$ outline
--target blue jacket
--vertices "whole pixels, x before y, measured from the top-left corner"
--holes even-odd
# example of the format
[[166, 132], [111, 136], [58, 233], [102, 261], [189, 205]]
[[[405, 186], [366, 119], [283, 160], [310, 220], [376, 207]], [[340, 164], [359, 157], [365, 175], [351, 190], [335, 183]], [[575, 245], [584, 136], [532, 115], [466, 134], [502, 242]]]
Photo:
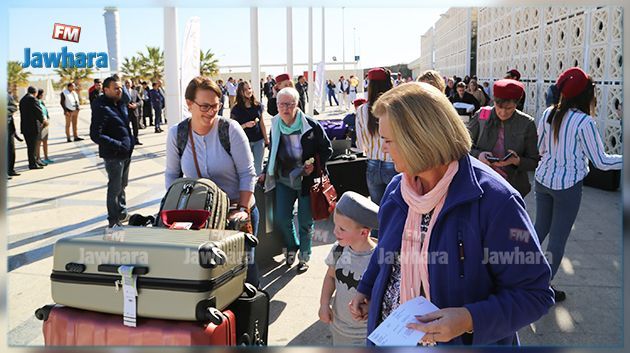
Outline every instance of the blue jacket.
[[107, 159], [123, 159], [130, 158], [134, 145], [134, 141], [130, 127], [127, 113], [126, 104], [121, 100], [116, 103], [105, 95], [101, 95], [91, 103], [92, 113], [90, 129], [90, 137], [95, 143], [99, 145], [99, 157]]
[[[447, 343], [458, 345], [470, 344], [481, 345], [497, 344], [506, 345], [518, 344], [517, 330], [539, 319], [554, 304], [553, 293], [550, 287], [550, 268], [541, 251], [539, 241], [519, 193], [494, 171], [476, 159], [467, 155], [459, 160], [459, 169], [451, 183], [444, 205], [435, 223], [429, 246], [429, 270], [431, 300], [438, 308], [465, 307], [470, 311], [473, 321], [474, 333], [457, 337]], [[358, 291], [370, 298], [368, 321], [368, 335], [374, 330], [380, 318], [383, 297], [392, 268], [390, 258], [401, 249], [401, 236], [409, 209], [402, 197], [400, 186], [401, 175], [397, 175], [388, 185], [379, 209], [379, 243], [358, 287]], [[507, 256], [515, 255], [511, 264]], [[460, 250], [464, 256], [460, 260]]]
[[165, 99], [163, 95], [160, 91], [159, 89], [152, 89], [149, 91], [149, 95], [152, 105], [153, 109], [163, 109], [165, 106]]

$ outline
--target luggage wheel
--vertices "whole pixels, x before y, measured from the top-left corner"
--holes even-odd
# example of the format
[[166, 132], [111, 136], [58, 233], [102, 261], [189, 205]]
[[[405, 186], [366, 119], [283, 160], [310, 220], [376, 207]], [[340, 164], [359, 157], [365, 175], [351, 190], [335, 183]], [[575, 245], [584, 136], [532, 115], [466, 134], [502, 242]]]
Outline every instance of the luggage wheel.
[[240, 338], [238, 343], [237, 344], [237, 345], [248, 346], [252, 345], [251, 339], [248, 333], [244, 333]]
[[221, 325], [223, 321], [223, 314], [218, 309], [211, 307], [209, 309], [208, 307], [207, 317], [208, 321], [213, 324], [217, 326]]
[[255, 296], [258, 291], [256, 287], [249, 283], [245, 283], [244, 286], [244, 293], [248, 296], [246, 297], [251, 298], [255, 297]]
[[254, 235], [245, 233], [245, 239], [246, 245], [248, 245], [250, 247], [255, 247], [257, 246], [259, 241], [258, 240]]
[[40, 308], [35, 311], [35, 317], [39, 320], [45, 321], [48, 319], [50, 312], [54, 307], [56, 305], [47, 305], [45, 306]]

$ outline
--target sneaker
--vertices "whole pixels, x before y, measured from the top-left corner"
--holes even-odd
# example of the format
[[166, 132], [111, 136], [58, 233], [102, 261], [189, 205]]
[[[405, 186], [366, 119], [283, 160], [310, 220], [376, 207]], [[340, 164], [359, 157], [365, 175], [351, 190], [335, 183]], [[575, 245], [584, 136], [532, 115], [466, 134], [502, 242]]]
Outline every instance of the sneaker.
[[286, 257], [286, 265], [290, 267], [292, 266], [295, 261], [296, 254], [292, 252], [290, 252], [285, 255]]
[[554, 298], [556, 303], [558, 303], [564, 301], [566, 298], [566, 293], [563, 291], [558, 290], [551, 286], [552, 289], [554, 293]]
[[307, 271], [309, 267], [308, 263], [303, 261], [300, 261], [297, 267], [298, 274], [299, 273], [303, 273]]
[[47, 158], [43, 160], [45, 163], [50, 164], [55, 163], [55, 161], [48, 158]]
[[77, 141], [83, 141], [84, 139], [80, 137], [76, 136], [78, 137], [74, 137], [74, 141], [76, 142]]

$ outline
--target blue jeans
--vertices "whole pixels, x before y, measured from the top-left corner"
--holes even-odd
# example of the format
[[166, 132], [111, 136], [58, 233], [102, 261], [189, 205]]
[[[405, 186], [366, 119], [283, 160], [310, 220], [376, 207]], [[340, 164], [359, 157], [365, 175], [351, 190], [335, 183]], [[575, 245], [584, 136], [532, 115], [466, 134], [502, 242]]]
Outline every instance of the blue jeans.
[[546, 252], [551, 254], [551, 258], [548, 259], [552, 270], [552, 280], [557, 272], [564, 254], [565, 246], [580, 207], [583, 182], [581, 181], [568, 189], [562, 190], [552, 190], [535, 181], [536, 214], [535, 229], [541, 245], [548, 235], [549, 239]]
[[160, 129], [160, 125], [162, 122], [162, 109], [160, 108], [154, 108], [155, 114], [155, 118], [154, 122], [155, 126], [155, 129]]
[[[259, 283], [258, 267], [255, 260], [255, 246], [247, 250], [248, 266], [246, 278], [246, 282], [258, 287]], [[254, 234], [253, 235], [257, 237], [257, 233], [260, 214], [255, 204], [250, 210], [250, 216]]]
[[334, 92], [335, 91], [330, 90], [329, 89], [328, 94], [329, 105], [332, 106], [332, 102], [331, 98], [335, 100], [336, 105], [339, 106], [339, 103]]
[[367, 163], [366, 175], [368, 190], [372, 201], [380, 206], [380, 203], [386, 188], [390, 181], [398, 174], [395, 169], [393, 162], [389, 162], [377, 160], [368, 160]]
[[262, 171], [264, 154], [265, 145], [264, 144], [264, 139], [254, 142], [249, 142], [250, 148], [252, 152], [254, 159], [254, 164], [256, 175], [260, 175]]
[[[310, 258], [313, 233], [314, 229], [314, 222], [312, 217], [310, 201], [310, 195], [305, 196], [301, 196], [301, 191], [292, 189], [282, 183], [278, 182], [275, 189], [275, 211], [274, 218], [275, 228], [280, 231], [284, 239], [287, 253], [296, 253], [299, 249], [299, 257], [300, 261], [308, 262]], [[298, 238], [293, 220], [294, 216], [293, 211], [296, 198], [298, 202], [298, 212], [299, 236]]]
[[108, 176], [107, 193], [107, 197], [106, 199], [109, 227], [119, 223], [121, 218], [123, 218], [127, 213], [125, 189], [128, 183], [128, 178], [130, 163], [130, 158], [125, 159], [104, 159], [104, 164]]

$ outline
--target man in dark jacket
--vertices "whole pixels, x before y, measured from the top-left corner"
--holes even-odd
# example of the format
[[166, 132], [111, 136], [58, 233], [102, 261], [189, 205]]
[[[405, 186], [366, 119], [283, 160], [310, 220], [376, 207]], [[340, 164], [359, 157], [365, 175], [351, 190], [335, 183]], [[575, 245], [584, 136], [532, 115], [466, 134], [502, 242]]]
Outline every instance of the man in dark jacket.
[[16, 172], [14, 168], [15, 162], [15, 142], [16, 130], [13, 118], [13, 114], [18, 111], [18, 107], [15, 100], [9, 92], [7, 100], [8, 103], [7, 108], [8, 115], [7, 117], [8, 129], [8, 134], [7, 138], [8, 142], [8, 168], [7, 168], [9, 179], [13, 176], [19, 176], [20, 174]]
[[[480, 108], [480, 104], [478, 100], [471, 94], [466, 91], [466, 85], [463, 81], [456, 84], [456, 91], [449, 99], [451, 103], [453, 103], [459, 115], [463, 115], [472, 116]], [[461, 104], [457, 105], [454, 103], [463, 103], [472, 106], [472, 110], [465, 108]]]
[[122, 84], [116, 77], [109, 77], [103, 82], [104, 95], [97, 98], [92, 105], [92, 114], [90, 130], [90, 137], [99, 147], [99, 156], [103, 158], [108, 177], [107, 200], [108, 224], [108, 231], [114, 229], [129, 218], [127, 213], [125, 189], [127, 185], [131, 154], [133, 153], [134, 142], [125, 105], [122, 101]]
[[162, 117], [162, 110], [165, 106], [165, 101], [164, 97], [159, 88], [159, 83], [155, 82], [152, 85], [153, 89], [150, 90], [149, 93], [151, 104], [155, 113], [155, 132], [158, 133], [164, 132], [163, 131], [160, 126]]
[[29, 86], [27, 90], [27, 94], [19, 101], [20, 118], [20, 124], [22, 133], [26, 141], [29, 165], [29, 169], [43, 169], [43, 163], [38, 163], [36, 149], [41, 130], [44, 123], [43, 113], [39, 102], [36, 98], [37, 90], [35, 87]]
[[298, 82], [296, 86], [296, 90], [298, 91], [299, 95], [299, 101], [298, 106], [304, 113], [305, 111], [305, 104], [308, 99], [308, 84], [304, 76], [302, 75], [301, 74], [298, 78]]

